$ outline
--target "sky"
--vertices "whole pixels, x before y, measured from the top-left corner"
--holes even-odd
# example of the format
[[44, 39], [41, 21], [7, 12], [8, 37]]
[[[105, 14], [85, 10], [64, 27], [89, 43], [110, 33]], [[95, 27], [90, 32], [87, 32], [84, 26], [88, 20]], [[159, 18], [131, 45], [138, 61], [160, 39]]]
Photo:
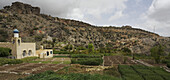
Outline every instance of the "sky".
[[98, 26], [120, 26], [129, 25], [135, 28], [139, 28], [142, 29], [159, 34], [161, 36], [170, 37], [170, 0], [0, 0], [0, 9], [4, 8], [2, 7], [10, 4], [11, 6], [12, 2], [18, 1], [30, 4], [33, 6], [40, 7], [41, 9], [41, 13], [50, 15], [54, 17], [58, 17], [82, 21]]

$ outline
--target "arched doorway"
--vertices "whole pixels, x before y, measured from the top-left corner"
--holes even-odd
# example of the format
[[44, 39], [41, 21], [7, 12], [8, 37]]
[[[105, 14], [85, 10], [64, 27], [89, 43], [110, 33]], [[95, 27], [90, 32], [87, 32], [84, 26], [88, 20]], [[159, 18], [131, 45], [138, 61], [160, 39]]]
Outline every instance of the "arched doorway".
[[26, 55], [26, 50], [24, 50], [22, 55], [23, 55], [24, 58]]
[[32, 50], [29, 50], [28, 53], [29, 56], [33, 55], [32, 54]]

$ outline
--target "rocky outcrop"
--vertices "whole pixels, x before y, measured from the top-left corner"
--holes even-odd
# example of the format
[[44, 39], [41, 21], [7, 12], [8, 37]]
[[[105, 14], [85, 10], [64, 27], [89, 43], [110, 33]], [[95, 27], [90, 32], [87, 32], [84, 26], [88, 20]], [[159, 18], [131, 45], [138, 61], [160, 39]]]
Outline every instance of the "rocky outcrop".
[[31, 5], [20, 3], [22, 2], [14, 2], [14, 4], [13, 2], [11, 6], [5, 6], [4, 9], [9, 10], [12, 12], [14, 12], [18, 14], [40, 14], [40, 8], [38, 7], [32, 7]]

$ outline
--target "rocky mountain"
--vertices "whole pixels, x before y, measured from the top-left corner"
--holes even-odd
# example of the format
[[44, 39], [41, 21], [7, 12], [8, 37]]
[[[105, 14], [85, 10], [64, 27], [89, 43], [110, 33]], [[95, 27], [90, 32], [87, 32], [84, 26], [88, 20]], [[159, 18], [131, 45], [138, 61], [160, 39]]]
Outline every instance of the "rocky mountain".
[[[17, 28], [20, 32], [20, 36], [22, 37], [22, 41], [25, 42], [36, 42], [37, 44], [37, 48], [38, 48], [40, 44], [46, 44], [43, 42], [51, 41], [60, 43], [71, 44], [75, 46], [82, 46], [87, 47], [88, 43], [93, 43], [95, 47], [95, 48], [99, 48], [104, 47], [108, 45], [113, 48], [118, 48], [120, 49], [126, 47], [130, 49], [131, 49], [131, 51], [135, 53], [139, 53], [148, 54], [150, 49], [151, 48], [155, 45], [159, 43], [165, 45], [167, 48], [167, 53], [170, 52], [170, 38], [164, 37], [162, 37], [157, 34], [147, 31], [140, 29], [132, 28], [131, 26], [127, 26], [117, 27], [111, 26], [107, 27], [90, 25], [90, 24], [79, 21], [67, 19], [57, 18], [59, 17], [53, 17], [49, 15], [41, 14], [40, 12], [40, 8], [36, 7], [32, 7], [31, 5], [22, 3], [20, 2], [15, 2], [10, 6], [5, 6], [3, 10], [2, 8], [0, 11], [0, 41], [10, 41], [11, 37], [13, 36], [12, 33], [13, 29]], [[54, 47], [57, 45], [56, 43]]]

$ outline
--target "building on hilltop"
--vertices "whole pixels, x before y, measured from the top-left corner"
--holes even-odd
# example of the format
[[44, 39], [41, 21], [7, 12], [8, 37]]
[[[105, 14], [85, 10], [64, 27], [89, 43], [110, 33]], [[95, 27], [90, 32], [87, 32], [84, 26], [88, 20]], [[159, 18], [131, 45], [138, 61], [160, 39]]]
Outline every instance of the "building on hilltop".
[[53, 53], [52, 49], [45, 49], [37, 52], [41, 52], [38, 54], [43, 54], [44, 57], [40, 57], [43, 55], [40, 55], [36, 54], [36, 43], [24, 43], [22, 42], [20, 37], [19, 36], [19, 31], [16, 29], [14, 29], [13, 34], [14, 32], [14, 36], [11, 41], [12, 42], [0, 42], [0, 47], [4, 47], [9, 48], [12, 50], [11, 54], [13, 55], [9, 57], [15, 59], [21, 59], [27, 57], [35, 56], [43, 58], [49, 58], [53, 57]]

